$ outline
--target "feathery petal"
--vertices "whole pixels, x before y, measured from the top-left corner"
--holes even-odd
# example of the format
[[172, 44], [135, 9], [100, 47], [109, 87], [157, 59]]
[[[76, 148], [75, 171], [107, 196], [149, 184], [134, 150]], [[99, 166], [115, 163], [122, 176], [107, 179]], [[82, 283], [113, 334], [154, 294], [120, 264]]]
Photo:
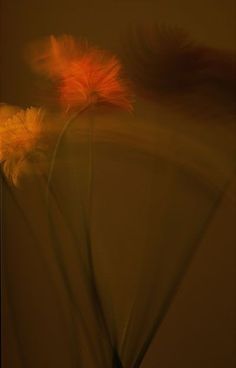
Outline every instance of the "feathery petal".
[[87, 106], [111, 106], [130, 111], [132, 110], [132, 96], [128, 84], [122, 77], [122, 68], [118, 59], [104, 51], [94, 47], [89, 46], [86, 42], [77, 42], [72, 36], [64, 36], [57, 38], [52, 36], [46, 40], [31, 47], [28, 55], [32, 66], [34, 70], [48, 77], [56, 82], [59, 95], [59, 100], [62, 106], [67, 109], [75, 109]]
[[11, 116], [7, 118], [4, 118], [4, 114], [0, 114], [1, 117], [0, 122], [0, 160], [4, 174], [14, 185], [17, 185], [20, 174], [25, 170], [29, 159], [37, 149], [43, 149], [43, 145], [39, 142], [42, 134], [42, 122], [44, 114], [42, 109], [30, 107], [25, 110], [19, 110]]
[[80, 56], [81, 52], [76, 43], [73, 37], [68, 35], [64, 35], [58, 38], [52, 35], [37, 42], [32, 43], [26, 50], [26, 56], [27, 60], [30, 64], [33, 70], [40, 74], [47, 76], [51, 79], [55, 79], [60, 78], [61, 74], [66, 69], [68, 64]]
[[124, 61], [130, 77], [137, 92], [143, 97], [152, 99], [158, 103], [175, 103], [180, 104], [185, 108], [189, 105], [190, 108], [200, 112], [203, 111], [212, 105], [213, 110], [235, 114], [236, 72], [236, 54], [230, 51], [216, 49], [199, 43], [192, 40], [184, 30], [174, 27], [157, 26], [152, 28], [139, 28], [128, 41], [125, 46]]

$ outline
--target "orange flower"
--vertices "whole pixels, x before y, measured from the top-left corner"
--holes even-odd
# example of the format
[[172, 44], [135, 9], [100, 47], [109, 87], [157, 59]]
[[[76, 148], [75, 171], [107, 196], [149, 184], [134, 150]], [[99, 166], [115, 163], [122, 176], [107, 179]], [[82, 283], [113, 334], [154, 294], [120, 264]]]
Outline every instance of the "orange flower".
[[30, 64], [33, 70], [40, 74], [44, 75], [52, 79], [60, 79], [64, 71], [68, 66], [70, 62], [74, 61], [81, 56], [81, 51], [72, 36], [65, 35], [58, 38], [51, 36], [46, 38], [40, 41], [32, 43], [28, 48], [26, 55], [27, 60]]
[[43, 117], [43, 109], [33, 108], [32, 107], [25, 110], [20, 110], [9, 117], [6, 117], [6, 114], [0, 114], [1, 117], [0, 122], [0, 160], [4, 174], [14, 185], [17, 185], [20, 174], [27, 169], [28, 159], [38, 150], [42, 149], [39, 139], [41, 138], [42, 129], [41, 125]]
[[122, 69], [119, 60], [115, 57], [97, 48], [91, 47], [85, 42], [78, 43], [70, 36], [63, 36], [59, 38], [52, 36], [48, 39], [32, 47], [30, 52], [31, 63], [34, 69], [38, 72], [45, 75], [57, 83], [60, 103], [65, 109], [79, 109], [88, 106], [94, 106], [101, 105], [117, 107], [128, 111], [132, 111], [131, 94], [127, 84], [122, 78]]

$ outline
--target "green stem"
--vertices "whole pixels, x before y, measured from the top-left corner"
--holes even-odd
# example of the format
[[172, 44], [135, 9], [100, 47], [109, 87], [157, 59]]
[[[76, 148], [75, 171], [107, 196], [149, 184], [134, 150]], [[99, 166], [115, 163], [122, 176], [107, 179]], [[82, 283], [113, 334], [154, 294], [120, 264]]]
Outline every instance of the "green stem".
[[88, 109], [90, 105], [88, 104], [87, 104], [83, 107], [68, 119], [65, 123], [57, 139], [55, 147], [53, 152], [51, 161], [49, 169], [47, 185], [47, 201], [48, 203], [49, 191], [52, 179], [53, 172], [55, 165], [56, 158], [58, 151], [59, 147], [64, 136], [66, 132], [71, 124], [80, 114], [84, 112]]
[[100, 314], [102, 318], [102, 322], [109, 340], [109, 342], [113, 350], [113, 361], [114, 367], [118, 368], [122, 368], [119, 358], [118, 354], [115, 349], [112, 339], [103, 310], [100, 299], [96, 278], [93, 259], [92, 250], [92, 236], [91, 232], [92, 228], [92, 213], [93, 191], [93, 180], [94, 174], [93, 176], [94, 160], [94, 122], [93, 117], [94, 116], [90, 115], [89, 123], [88, 136], [89, 153], [88, 174], [88, 198], [87, 209], [88, 207], [87, 214], [88, 212], [87, 219], [87, 237], [88, 263], [90, 267], [91, 276], [95, 298], [97, 301], [97, 306], [100, 311]]
[[[53, 226], [52, 221], [50, 214], [49, 208], [49, 200], [51, 192], [50, 186], [54, 167], [57, 153], [59, 147], [64, 135], [71, 124], [80, 114], [88, 109], [91, 105], [86, 105], [80, 110], [68, 119], [65, 123], [59, 135], [54, 149], [49, 172], [47, 183], [47, 194], [46, 199], [48, 219], [49, 221], [51, 232], [55, 239], [55, 244], [57, 244], [59, 240], [53, 230]], [[98, 297], [94, 279], [93, 275], [94, 273], [92, 269], [91, 274], [92, 280], [90, 281], [91, 293], [91, 297], [94, 299], [92, 303], [94, 307], [98, 309], [101, 315], [101, 325], [99, 326], [105, 327], [105, 331], [107, 332], [107, 328], [105, 324], [105, 318], [104, 318]], [[69, 296], [73, 306], [78, 310], [77, 307], [75, 300], [74, 302], [73, 292], [71, 289], [68, 277], [65, 269], [64, 268], [62, 259], [59, 250], [55, 249], [58, 252], [56, 253], [58, 262]], [[89, 194], [89, 203], [91, 203], [91, 192], [92, 182], [93, 160], [93, 154], [92, 150], [93, 138], [92, 127], [90, 127], [89, 138]], [[89, 264], [92, 268], [91, 254], [90, 237], [90, 230], [87, 224], [88, 229], [87, 232], [87, 244]], [[113, 348], [108, 335], [108, 344], [111, 346], [112, 350]], [[90, 341], [91, 346], [94, 341]], [[94, 351], [96, 351], [96, 347], [94, 345]], [[80, 323], [84, 323], [83, 319]], [[84, 272], [88, 271], [84, 269]], [[90, 278], [89, 275], [85, 275]], [[90, 339], [89, 335], [88, 337], [89, 341]]]
[[89, 124], [89, 135], [88, 140], [89, 138], [89, 164], [88, 183], [88, 221], [89, 229], [91, 229], [91, 221], [92, 203], [92, 197], [93, 177], [93, 159], [94, 161], [93, 152], [93, 144], [94, 136], [93, 138], [94, 130], [93, 119], [94, 118], [90, 117]]
[[226, 181], [217, 196], [210, 210], [206, 219], [203, 224], [195, 241], [193, 245], [184, 259], [180, 269], [174, 280], [161, 308], [160, 312], [158, 316], [154, 322], [149, 334], [141, 349], [139, 351], [136, 360], [133, 365], [133, 368], [137, 368], [141, 367], [144, 357], [154, 337], [165, 317], [176, 294], [177, 294], [179, 287], [187, 272], [195, 254], [200, 246], [206, 232], [219, 207], [221, 204], [224, 196], [231, 181], [232, 177]]

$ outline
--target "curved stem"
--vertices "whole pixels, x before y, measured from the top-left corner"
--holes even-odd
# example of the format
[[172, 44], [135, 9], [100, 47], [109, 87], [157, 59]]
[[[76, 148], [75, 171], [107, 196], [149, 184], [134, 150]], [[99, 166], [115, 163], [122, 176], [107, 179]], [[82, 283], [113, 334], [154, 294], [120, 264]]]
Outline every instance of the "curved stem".
[[93, 134], [94, 132], [93, 119], [94, 118], [90, 117], [89, 124], [89, 138], [88, 136], [89, 142], [89, 164], [88, 183], [88, 220], [89, 230], [91, 227], [91, 221], [92, 201], [92, 193], [93, 169]]
[[123, 367], [122, 363], [116, 351], [114, 351], [113, 356], [113, 368], [123, 368]]
[[228, 187], [231, 181], [232, 177], [226, 181], [217, 196], [210, 210], [206, 219], [203, 224], [195, 241], [190, 250], [183, 261], [180, 269], [174, 280], [161, 308], [159, 315], [154, 322], [149, 334], [141, 349], [139, 351], [136, 359], [134, 363], [133, 368], [137, 368], [141, 367], [144, 357], [157, 331], [164, 319], [177, 292], [180, 285], [186, 274], [195, 254], [200, 246], [203, 238], [222, 201]]
[[[57, 244], [58, 240], [53, 230], [53, 226], [52, 221], [50, 214], [49, 208], [49, 200], [51, 192], [50, 185], [54, 168], [56, 157], [59, 147], [64, 135], [71, 124], [80, 114], [88, 109], [91, 106], [88, 104], [76, 113], [69, 118], [65, 123], [59, 135], [54, 149], [48, 177], [47, 182], [47, 193], [46, 197], [47, 211], [50, 228], [55, 239], [55, 244]], [[107, 334], [107, 328], [98, 296], [93, 275], [94, 275], [93, 269], [91, 271], [90, 292], [89, 296], [90, 295], [93, 300], [93, 304], [95, 308], [98, 308], [101, 326], [105, 328]], [[56, 255], [68, 293], [73, 306], [76, 311], [78, 307], [74, 300], [73, 291], [70, 286], [69, 280], [65, 269], [64, 268], [62, 260], [62, 256], [59, 251], [59, 249], [54, 249], [57, 251]], [[89, 140], [89, 191], [89, 203], [91, 203], [90, 199], [91, 195], [93, 163], [93, 158], [92, 146], [93, 142], [92, 133], [93, 128], [90, 125]], [[93, 268], [91, 258], [90, 233], [90, 227], [88, 223], [86, 232], [86, 218], [85, 221], [85, 229], [87, 236], [87, 244], [89, 264]], [[108, 343], [113, 350], [113, 347], [108, 334]], [[86, 268], [81, 272], [85, 272], [84, 277], [88, 277]], [[91, 339], [90, 343], [92, 346], [93, 342]], [[85, 321], [82, 320], [83, 326]], [[94, 347], [94, 351], [96, 351], [96, 347]], [[89, 341], [91, 336], [88, 336]], [[87, 221], [90, 223], [90, 220]], [[90, 214], [90, 208], [89, 211]]]
[[[55, 287], [54, 281], [48, 268], [48, 265], [41, 251], [40, 250], [40, 242], [27, 215], [21, 205], [13, 191], [10, 186], [6, 185], [6, 189], [8, 192], [20, 214], [27, 227], [29, 231], [29, 233], [36, 246], [36, 250], [39, 257], [43, 260], [43, 264], [44, 270], [47, 274], [49, 282], [50, 282], [52, 287], [56, 294], [55, 295], [57, 303], [58, 308], [60, 308], [62, 313], [64, 313], [64, 311], [61, 305], [61, 300], [56, 288]], [[75, 332], [74, 314], [71, 314], [71, 331], [70, 340], [72, 348], [74, 352], [75, 362], [79, 361], [78, 354], [78, 349], [75, 342], [76, 341], [75, 336], [76, 330]], [[5, 179], [2, 179], [2, 183], [1, 185], [3, 185], [3, 180]], [[3, 187], [1, 186], [1, 191]], [[25, 354], [24, 357], [26, 359]]]
[[92, 237], [91, 233], [92, 223], [92, 213], [93, 191], [93, 180], [94, 174], [93, 176], [94, 160], [94, 123], [93, 116], [90, 116], [89, 123], [88, 138], [89, 152], [88, 175], [88, 202], [87, 206], [88, 210], [87, 221], [87, 240], [88, 260], [90, 268], [94, 295], [97, 302], [97, 307], [100, 311], [100, 315], [102, 319], [102, 323], [104, 327], [109, 340], [110, 345], [113, 350], [113, 361], [112, 363], [114, 368], [123, 368], [119, 355], [115, 348], [111, 334], [108, 327], [101, 303], [97, 284], [96, 279], [93, 259], [92, 252]]
[[62, 140], [66, 132], [71, 124], [82, 112], [86, 111], [89, 107], [89, 105], [87, 104], [78, 111], [67, 120], [64, 125], [57, 139], [55, 147], [53, 152], [51, 161], [49, 169], [47, 184], [47, 203], [48, 201], [49, 193], [50, 183], [51, 185], [52, 176], [55, 164], [57, 153]]

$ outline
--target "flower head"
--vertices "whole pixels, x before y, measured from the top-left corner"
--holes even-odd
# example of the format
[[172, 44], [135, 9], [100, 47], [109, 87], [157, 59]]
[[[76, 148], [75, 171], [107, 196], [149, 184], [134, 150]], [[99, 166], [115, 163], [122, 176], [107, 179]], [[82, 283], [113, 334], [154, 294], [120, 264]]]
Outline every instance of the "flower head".
[[177, 108], [192, 114], [212, 115], [225, 114], [235, 116], [236, 76], [235, 68], [236, 64], [236, 53], [228, 50], [222, 50], [207, 46], [191, 39], [185, 31], [178, 27], [160, 26], [145, 27], [137, 28], [131, 37], [126, 37], [123, 60], [136, 93], [145, 99], [152, 100], [156, 103], [171, 106], [172, 109]]
[[28, 161], [36, 151], [43, 148], [43, 146], [40, 142], [42, 131], [42, 127], [41, 125], [44, 113], [42, 109], [30, 107], [25, 110], [20, 110], [9, 117], [4, 119], [4, 114], [0, 121], [0, 160], [4, 174], [14, 185], [18, 184], [20, 174], [27, 169]]
[[59, 100], [62, 106], [67, 109], [75, 109], [87, 106], [111, 106], [116, 107], [130, 111], [132, 110], [131, 95], [129, 87], [122, 77], [122, 68], [118, 59], [104, 51], [94, 47], [89, 46], [86, 42], [76, 42], [74, 38], [70, 36], [64, 36], [56, 38], [52, 35], [49, 39], [36, 45], [31, 47], [30, 58], [33, 69], [42, 74], [55, 81], [57, 85], [59, 96]]
[[67, 67], [69, 63], [75, 60], [81, 56], [81, 51], [73, 37], [68, 35], [64, 35], [56, 39], [56, 36], [51, 36], [37, 42], [32, 43], [27, 50], [26, 56], [33, 70], [38, 73], [50, 78], [51, 79], [58, 79]]
[[0, 123], [1, 125], [3, 121], [5, 121], [21, 110], [21, 108], [17, 106], [5, 104], [6, 103], [0, 103]]

